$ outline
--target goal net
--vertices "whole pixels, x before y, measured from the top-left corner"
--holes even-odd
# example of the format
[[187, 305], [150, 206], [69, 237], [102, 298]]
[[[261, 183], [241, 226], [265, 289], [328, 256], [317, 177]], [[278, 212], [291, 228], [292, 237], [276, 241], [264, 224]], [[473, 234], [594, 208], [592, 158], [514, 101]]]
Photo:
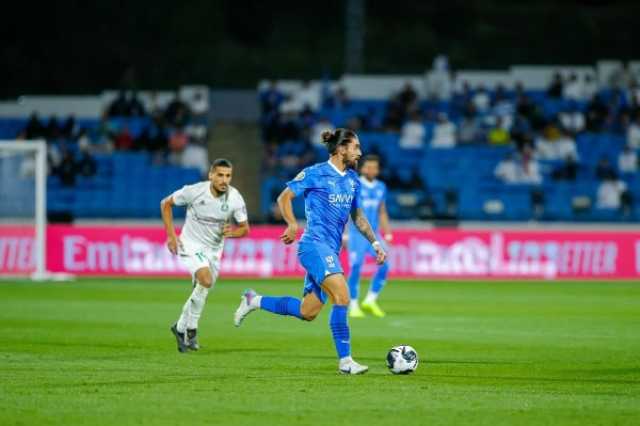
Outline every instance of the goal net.
[[0, 278], [23, 277], [38, 280], [66, 278], [66, 277], [49, 274], [46, 267], [46, 202], [47, 152], [46, 143], [41, 140], [22, 140], [20, 141], [0, 141]]

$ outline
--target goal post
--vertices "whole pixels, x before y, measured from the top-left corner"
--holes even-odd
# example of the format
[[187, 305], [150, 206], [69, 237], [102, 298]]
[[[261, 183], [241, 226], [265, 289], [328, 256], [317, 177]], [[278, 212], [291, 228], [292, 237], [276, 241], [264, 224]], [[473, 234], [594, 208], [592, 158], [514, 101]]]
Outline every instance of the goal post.
[[71, 277], [65, 274], [53, 274], [48, 272], [46, 260], [47, 243], [46, 239], [47, 225], [47, 146], [45, 140], [0, 140], [0, 277], [29, 277], [34, 280], [67, 279]]

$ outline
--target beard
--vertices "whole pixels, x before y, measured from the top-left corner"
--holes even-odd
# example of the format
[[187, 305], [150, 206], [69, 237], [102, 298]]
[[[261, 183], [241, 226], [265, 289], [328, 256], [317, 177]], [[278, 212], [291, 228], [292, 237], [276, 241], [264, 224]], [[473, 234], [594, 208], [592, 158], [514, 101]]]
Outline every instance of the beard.
[[351, 169], [357, 170], [358, 166], [358, 161], [359, 160], [355, 159], [350, 161], [349, 160], [345, 160], [346, 166]]

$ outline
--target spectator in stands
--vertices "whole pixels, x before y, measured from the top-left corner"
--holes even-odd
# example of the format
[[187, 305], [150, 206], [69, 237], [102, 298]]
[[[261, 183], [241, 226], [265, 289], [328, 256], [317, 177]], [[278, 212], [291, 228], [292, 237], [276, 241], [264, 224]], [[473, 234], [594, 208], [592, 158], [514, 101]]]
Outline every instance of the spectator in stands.
[[23, 131], [25, 139], [37, 139], [45, 136], [46, 131], [40, 120], [38, 113], [35, 111], [31, 113], [31, 114]]
[[554, 98], [558, 99], [562, 97], [563, 93], [563, 81], [562, 77], [560, 73], [556, 71], [552, 76], [552, 80], [547, 90], [547, 97]]
[[539, 184], [542, 182], [542, 178], [540, 174], [538, 162], [535, 158], [533, 149], [529, 146], [525, 144], [520, 154], [520, 159], [518, 171], [520, 183], [529, 184]]
[[291, 106], [283, 105], [278, 118], [277, 131], [275, 140], [280, 143], [292, 140], [299, 140], [301, 137], [301, 129], [299, 117], [295, 109]]
[[132, 150], [134, 143], [134, 139], [129, 130], [128, 126], [124, 125], [120, 131], [119, 131], [115, 137], [115, 149], [125, 151]]
[[581, 84], [576, 73], [572, 72], [569, 76], [563, 88], [563, 98], [574, 101], [578, 101], [582, 100], [583, 92], [582, 84]]
[[450, 74], [448, 56], [441, 54], [435, 56], [433, 62], [431, 71], [429, 75], [428, 82], [429, 91], [428, 95], [429, 99], [436, 100], [441, 100], [448, 101], [451, 97], [451, 92], [452, 80]]
[[523, 95], [518, 97], [516, 104], [516, 111], [518, 115], [526, 119], [533, 129], [539, 130], [543, 127], [544, 121], [542, 113], [540, 108], [526, 95]]
[[62, 159], [55, 172], [60, 179], [62, 185], [69, 187], [74, 186], [76, 181], [77, 169], [76, 163], [73, 154], [68, 150], [64, 150], [62, 154]]
[[127, 100], [126, 91], [124, 90], [120, 90], [118, 96], [114, 100], [109, 106], [107, 110], [109, 117], [123, 117], [129, 115], [129, 105]]
[[148, 114], [152, 116], [154, 116], [158, 114], [162, 114], [162, 107], [159, 100], [157, 91], [153, 90], [149, 95], [147, 107], [148, 107]]
[[509, 184], [538, 184], [542, 182], [542, 178], [540, 174], [538, 164], [533, 155], [533, 150], [527, 145], [515, 160], [513, 154], [509, 153], [505, 157], [494, 169], [494, 176], [503, 182]]
[[191, 111], [195, 119], [200, 123], [206, 123], [207, 115], [209, 111], [209, 102], [206, 90], [196, 90], [193, 94], [191, 102]]
[[399, 142], [400, 147], [405, 148], [421, 148], [424, 143], [424, 139], [426, 131], [421, 119], [420, 113], [414, 111], [411, 115], [409, 120], [403, 125], [401, 135]]
[[582, 87], [581, 100], [592, 99], [595, 94], [597, 93], [598, 89], [597, 84], [594, 77], [589, 73], [584, 73], [584, 81]]
[[512, 153], [506, 154], [504, 159], [499, 162], [496, 166], [494, 170], [494, 176], [498, 179], [505, 183], [510, 184], [518, 183], [518, 177], [517, 166], [516, 162]]
[[552, 172], [552, 177], [556, 180], [560, 180], [575, 181], [577, 177], [577, 173], [578, 165], [573, 155], [568, 155], [565, 159], [563, 164]]
[[621, 173], [635, 173], [638, 169], [638, 158], [636, 153], [630, 145], [626, 145], [620, 153], [618, 157], [618, 168]]
[[627, 138], [627, 143], [631, 148], [636, 149], [640, 148], [640, 112], [637, 112], [633, 120], [628, 127], [626, 136]]
[[521, 151], [523, 146], [526, 144], [533, 146], [532, 128], [528, 120], [524, 116], [517, 114], [514, 119], [514, 122], [510, 130], [511, 138], [514, 142], [519, 151]]
[[505, 129], [509, 130], [511, 128], [513, 121], [513, 117], [515, 110], [515, 106], [513, 102], [508, 98], [503, 86], [499, 84], [496, 90], [495, 96], [491, 106], [491, 114], [496, 117], [500, 117], [502, 120], [502, 125]]
[[495, 124], [489, 131], [487, 135], [487, 140], [489, 145], [496, 146], [506, 145], [510, 143], [510, 135], [508, 130], [503, 127], [503, 122], [501, 117], [497, 117]]
[[52, 115], [49, 120], [45, 130], [45, 137], [50, 140], [58, 140], [61, 136], [61, 130], [60, 125], [58, 119], [56, 115]]
[[596, 93], [592, 98], [587, 107], [586, 118], [586, 127], [587, 131], [596, 132], [600, 132], [602, 129], [609, 114], [609, 111], [606, 104], [603, 101], [600, 95]]
[[188, 142], [188, 136], [183, 128], [176, 128], [170, 132], [169, 139], [170, 162], [174, 164], [180, 164], [182, 154], [187, 146]]
[[276, 82], [272, 80], [268, 82], [268, 87], [259, 94], [262, 115], [267, 116], [272, 115], [278, 111], [281, 103], [285, 100], [285, 96], [277, 87]]
[[613, 167], [606, 156], [602, 156], [599, 160], [595, 172], [596, 176], [599, 180], [612, 179], [616, 179], [617, 175]]
[[433, 136], [431, 142], [431, 146], [434, 148], [453, 148], [456, 144], [456, 125], [449, 120], [446, 113], [439, 113], [438, 116], [437, 123], [434, 127], [433, 132]]
[[472, 100], [473, 105], [476, 111], [480, 114], [484, 114], [489, 110], [491, 103], [491, 98], [487, 90], [483, 84], [479, 84], [475, 94], [473, 95]]
[[576, 159], [578, 159], [577, 149], [574, 140], [554, 123], [549, 123], [544, 129], [542, 134], [536, 142], [536, 151], [540, 159], [549, 160], [561, 160], [571, 156]]
[[75, 165], [78, 174], [84, 177], [90, 177], [95, 175], [97, 170], [97, 165], [96, 161], [91, 154], [90, 149], [90, 144], [88, 139], [84, 139], [79, 142], [79, 157]]
[[404, 86], [402, 90], [398, 93], [397, 98], [399, 102], [403, 109], [405, 115], [417, 109], [418, 109], [418, 95], [411, 83], [407, 81]]
[[402, 125], [404, 120], [404, 113], [403, 108], [400, 102], [394, 97], [388, 102], [385, 117], [383, 121], [383, 126], [386, 131], [392, 132], [396, 133], [400, 131]]
[[139, 99], [136, 91], [134, 89], [131, 93], [127, 103], [127, 116], [136, 117], [142, 117], [146, 115], [146, 111], [142, 103]]
[[585, 118], [583, 113], [578, 109], [576, 104], [572, 104], [564, 108], [562, 112], [559, 113], [558, 118], [564, 130], [569, 134], [574, 135], [581, 132], [585, 129], [586, 123]]
[[75, 139], [77, 131], [75, 118], [73, 115], [69, 115], [69, 117], [65, 120], [64, 124], [60, 128], [60, 134], [62, 138], [69, 139]]
[[481, 137], [480, 127], [478, 121], [474, 116], [473, 113], [465, 113], [461, 122], [460, 122], [458, 134], [458, 140], [461, 145], [470, 144], [476, 143]]
[[604, 178], [598, 187], [597, 196], [597, 207], [603, 209], [620, 209], [622, 205], [623, 196], [628, 188], [625, 183], [614, 176], [611, 175]]
[[182, 127], [186, 126], [189, 121], [191, 113], [188, 106], [181, 98], [179, 91], [176, 91], [174, 99], [169, 103], [165, 111], [165, 119], [167, 123], [171, 126], [176, 127]]

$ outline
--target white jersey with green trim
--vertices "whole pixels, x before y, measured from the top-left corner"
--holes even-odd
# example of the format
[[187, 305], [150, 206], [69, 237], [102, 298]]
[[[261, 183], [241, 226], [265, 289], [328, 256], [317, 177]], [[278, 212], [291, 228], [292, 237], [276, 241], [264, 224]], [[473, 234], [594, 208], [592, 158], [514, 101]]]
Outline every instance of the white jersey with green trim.
[[204, 181], [191, 185], [187, 185], [172, 194], [174, 204], [178, 206], [187, 206], [187, 211], [185, 223], [180, 234], [180, 239], [186, 252], [194, 252], [203, 247], [214, 249], [222, 249], [224, 242], [222, 233], [224, 224], [230, 222], [232, 218], [236, 223], [247, 222], [247, 212], [243, 197], [236, 188], [229, 186], [225, 193], [217, 197], [212, 194], [209, 181]]

